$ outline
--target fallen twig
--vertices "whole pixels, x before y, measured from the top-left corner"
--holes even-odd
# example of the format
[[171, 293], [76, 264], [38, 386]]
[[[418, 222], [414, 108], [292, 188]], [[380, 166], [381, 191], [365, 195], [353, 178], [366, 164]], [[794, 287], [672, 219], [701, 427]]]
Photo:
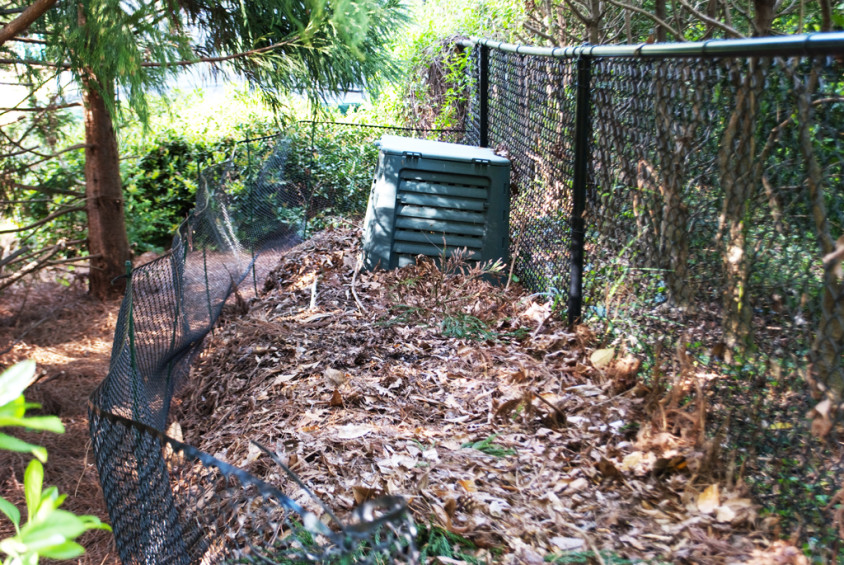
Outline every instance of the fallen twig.
[[314, 310], [316, 307], [317, 295], [317, 291], [318, 277], [315, 277], [311, 287], [311, 298], [309, 308], [309, 310]]
[[362, 258], [358, 256], [350, 287], [352, 295], [359, 309], [363, 314], [364, 308], [356, 292], [356, 283], [357, 277], [362, 267]]

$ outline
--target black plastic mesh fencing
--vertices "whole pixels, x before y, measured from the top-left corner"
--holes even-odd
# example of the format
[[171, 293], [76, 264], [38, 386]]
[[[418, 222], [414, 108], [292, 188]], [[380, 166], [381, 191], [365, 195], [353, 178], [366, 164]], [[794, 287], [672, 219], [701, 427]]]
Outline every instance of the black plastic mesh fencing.
[[[765, 56], [640, 56], [600, 56], [586, 48], [539, 52], [482, 42], [474, 46], [467, 141], [486, 144], [512, 159], [511, 244], [518, 278], [565, 310], [582, 289], [582, 319], [596, 330], [605, 346], [646, 359], [642, 372], [654, 387], [679, 387], [683, 406], [705, 403], [704, 431], [708, 447], [723, 451], [716, 474], [741, 476], [772, 516], [779, 516], [783, 536], [796, 532], [810, 550], [828, 555], [838, 551], [838, 493], [844, 486], [844, 463], [835, 418], [844, 388], [844, 279], [841, 269], [844, 241], [844, 33], [827, 41], [828, 52], [794, 56], [766, 40]], [[577, 260], [579, 236], [585, 235], [583, 265]], [[661, 383], [662, 375], [678, 375], [674, 383]], [[576, 211], [578, 198], [584, 198], [582, 217]], [[752, 55], [755, 41], [747, 41], [745, 52]], [[689, 382], [699, 382], [702, 397]]]
[[[361, 507], [345, 524], [333, 518], [326, 525], [273, 486], [166, 436], [172, 397], [188, 375], [190, 365], [228, 300], [241, 284], [258, 288], [257, 273], [304, 236], [315, 223], [336, 211], [347, 213], [362, 212], [378, 153], [364, 150], [379, 129], [358, 127], [350, 134], [327, 125], [311, 124], [324, 129], [317, 144], [313, 135], [303, 149], [300, 136], [247, 141], [229, 160], [201, 171], [196, 208], [178, 231], [169, 254], [129, 272], [127, 290], [117, 322], [109, 374], [90, 399], [90, 428], [95, 457], [120, 557], [124, 563], [166, 564], [231, 562], [266, 563], [412, 561], [414, 529], [402, 499], [383, 498]], [[337, 139], [353, 135], [360, 141], [349, 150], [348, 139]], [[351, 168], [348, 159], [353, 157], [360, 161]], [[332, 518], [329, 506], [323, 506], [326, 516]], [[284, 468], [294, 483], [299, 480]], [[338, 173], [333, 166], [349, 168]]]

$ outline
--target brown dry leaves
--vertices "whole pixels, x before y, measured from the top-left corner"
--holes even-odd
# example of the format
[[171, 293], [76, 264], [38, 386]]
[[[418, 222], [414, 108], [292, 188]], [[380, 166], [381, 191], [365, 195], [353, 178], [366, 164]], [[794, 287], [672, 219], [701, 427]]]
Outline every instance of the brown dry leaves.
[[[428, 262], [390, 272], [360, 273], [352, 289], [359, 239], [358, 230], [325, 231], [289, 252], [269, 277], [263, 297], [252, 304], [249, 313], [217, 330], [183, 393], [177, 412], [187, 442], [276, 484], [313, 512], [320, 509], [249, 442], [254, 440], [275, 449], [310, 488], [339, 514], [380, 493], [405, 495], [419, 523], [434, 523], [474, 542], [479, 557], [496, 562], [540, 562], [544, 556], [565, 551], [609, 550], [622, 557], [689, 562], [735, 562], [765, 554], [764, 538], [750, 533], [758, 521], [739, 484], [711, 489], [698, 475], [706, 454], [697, 432], [685, 432], [696, 415], [682, 413], [656, 389], [645, 388], [636, 376], [641, 363], [631, 356], [600, 354], [597, 369], [590, 361], [592, 336], [585, 327], [572, 332], [521, 288], [502, 289], [462, 273], [444, 277]], [[440, 328], [445, 315], [483, 320], [488, 340], [444, 338]]]

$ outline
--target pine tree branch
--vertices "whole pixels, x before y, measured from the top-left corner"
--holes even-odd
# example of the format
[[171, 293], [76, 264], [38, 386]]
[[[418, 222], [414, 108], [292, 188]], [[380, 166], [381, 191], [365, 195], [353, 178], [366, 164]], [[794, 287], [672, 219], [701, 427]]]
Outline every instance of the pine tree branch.
[[[185, 60], [166, 63], [149, 62], [149, 61], [141, 63], [141, 66], [147, 68], [161, 68], [166, 67], [189, 66], [202, 63], [215, 63], [250, 57], [256, 55], [261, 54], [286, 46], [295, 44], [297, 37], [267, 46], [246, 51], [232, 54], [214, 57], [200, 57], [194, 60]], [[20, 59], [0, 58], [0, 64], [6, 64], [10, 65], [19, 64], [52, 68], [57, 68], [67, 70], [72, 68], [70, 64], [64, 63], [57, 63], [27, 59]]]
[[46, 45], [47, 41], [44, 40], [25, 37], [16, 37], [11, 39], [11, 41], [34, 44]]
[[264, 47], [228, 55], [215, 57], [201, 57], [194, 60], [187, 60], [168, 63], [161, 63], [145, 62], [140, 65], [143, 67], [152, 68], [176, 66], [188, 66], [200, 63], [214, 63], [249, 57], [271, 51], [281, 47], [294, 44], [297, 38], [293, 38]]
[[0, 58], [0, 64], [9, 65], [15, 65], [19, 64], [39, 67], [56, 68], [67, 70], [71, 69], [71, 65], [64, 63], [55, 63], [30, 59], [22, 59]]
[[13, 38], [24, 31], [36, 20], [40, 17], [55, 4], [57, 0], [35, 0], [32, 4], [23, 11], [20, 15], [0, 29], [0, 45]]
[[41, 107], [27, 107], [23, 108], [11, 107], [0, 107], [0, 111], [5, 112], [37, 112], [50, 111], [82, 106], [81, 102], [74, 102], [76, 103], [71, 103]]
[[[36, 92], [49, 82], [58, 76], [58, 72], [46, 78], [37, 85], [29, 85], [30, 91], [27, 95], [20, 99], [20, 101], [11, 108], [13, 109], [0, 112], [0, 116], [4, 115], [18, 108], [33, 96], [35, 92]], [[28, 133], [35, 126], [34, 125], [28, 129], [26, 133]], [[26, 134], [25, 134], [19, 139], [23, 140]], [[54, 101], [58, 95], [58, 93], [53, 98]], [[7, 138], [11, 139], [9, 136], [4, 134]]]

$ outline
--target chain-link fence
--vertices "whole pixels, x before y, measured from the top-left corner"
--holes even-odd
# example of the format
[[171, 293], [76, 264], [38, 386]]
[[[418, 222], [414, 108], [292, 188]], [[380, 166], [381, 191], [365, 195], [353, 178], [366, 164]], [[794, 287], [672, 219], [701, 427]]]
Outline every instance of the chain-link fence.
[[[468, 72], [473, 76], [467, 137], [470, 142], [490, 146], [512, 159], [511, 239], [517, 274], [530, 288], [544, 293], [574, 320], [581, 319], [597, 330], [605, 345], [645, 358], [642, 374], [656, 388], [663, 375], [677, 375], [672, 386], [688, 391], [678, 401], [707, 407], [702, 443], [722, 452], [720, 473], [740, 476], [771, 514], [779, 517], [784, 536], [796, 532], [814, 550], [838, 551], [837, 492], [844, 487], [840, 442], [832, 419], [844, 390], [844, 284], [840, 266], [844, 239], [844, 33], [699, 44], [539, 49], [482, 40], [462, 43], [475, 49]], [[699, 382], [702, 396], [688, 382]]]
[[[176, 235], [169, 254], [127, 273], [127, 291], [119, 313], [109, 373], [90, 399], [90, 428], [95, 457], [120, 557], [124, 563], [162, 564], [236, 562], [241, 563], [364, 562], [413, 560], [413, 529], [403, 499], [386, 497], [364, 505], [344, 523], [334, 518], [329, 506], [322, 506], [331, 523], [326, 525], [273, 486], [167, 436], [172, 397], [187, 376], [191, 364], [230, 296], [243, 284], [257, 288], [257, 272], [298, 241], [332, 213], [363, 214], [377, 151], [366, 149], [383, 128], [308, 124], [311, 136], [277, 136], [241, 143], [229, 160], [201, 171], [195, 209]], [[302, 490], [309, 492], [273, 453], [267, 453]]]

